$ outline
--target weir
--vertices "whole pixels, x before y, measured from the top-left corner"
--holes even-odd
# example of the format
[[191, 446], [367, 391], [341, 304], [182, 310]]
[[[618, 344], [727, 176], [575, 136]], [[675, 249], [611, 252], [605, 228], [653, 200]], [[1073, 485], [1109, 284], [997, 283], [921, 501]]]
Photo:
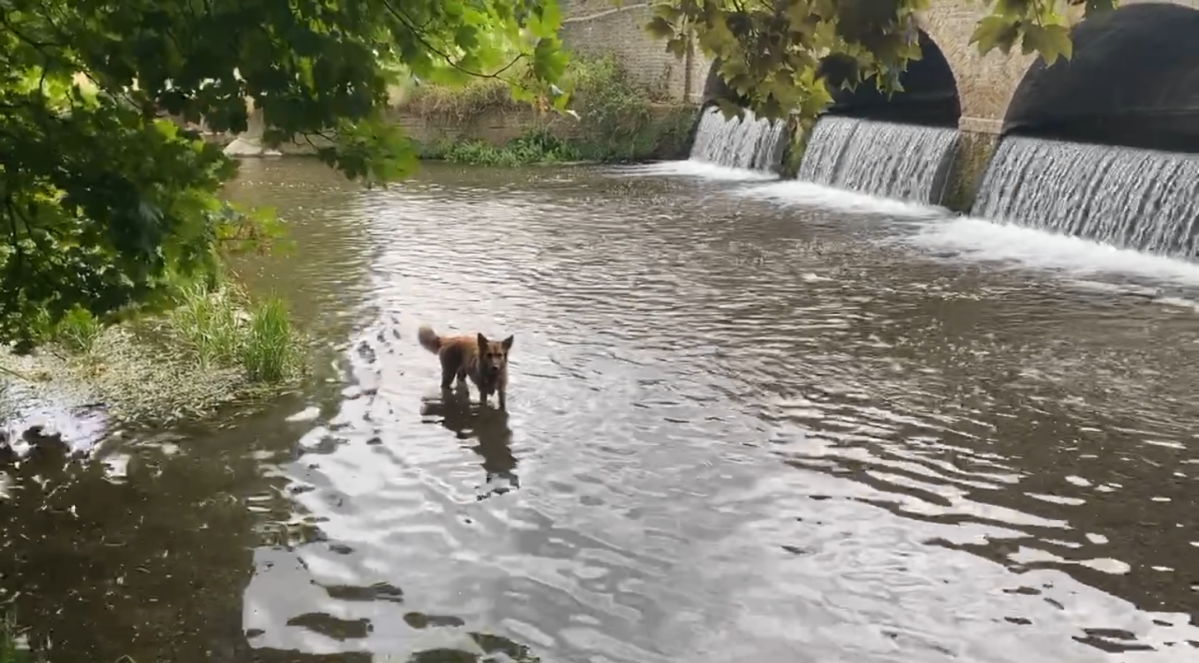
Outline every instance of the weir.
[[957, 129], [879, 122], [827, 115], [817, 123], [801, 163], [797, 179], [878, 196], [928, 204], [942, 204], [949, 180], [949, 173], [959, 140]]
[[975, 216], [1082, 238], [1171, 257], [1192, 258], [1199, 256], [1196, 238], [1199, 225], [1199, 158], [1192, 155], [1011, 136], [1002, 140], [983, 179], [972, 212]]
[[700, 120], [690, 154], [690, 159], [726, 167], [762, 171], [774, 171], [779, 167], [785, 147], [785, 123], [757, 118], [746, 108], [743, 118], [726, 119], [718, 107], [712, 106], [705, 110]]

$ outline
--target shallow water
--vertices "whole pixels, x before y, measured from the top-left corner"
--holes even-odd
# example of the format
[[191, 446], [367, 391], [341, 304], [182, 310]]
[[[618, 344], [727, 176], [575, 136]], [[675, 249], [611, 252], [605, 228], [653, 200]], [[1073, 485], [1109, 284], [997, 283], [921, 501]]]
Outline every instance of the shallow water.
[[[1199, 365], [1198, 270], [1187, 264], [1140, 257], [937, 213], [789, 183], [720, 180], [685, 165], [630, 170], [429, 168], [413, 182], [385, 191], [361, 192], [307, 161], [248, 161], [232, 193], [240, 200], [274, 206], [294, 227], [292, 252], [241, 266], [255, 289], [284, 291], [319, 339], [320, 373], [312, 389], [260, 413], [215, 426], [109, 439], [95, 452], [101, 463], [72, 462], [49, 446], [7, 472], [0, 585], [35, 638], [50, 639], [62, 660], [283, 661], [319, 660], [460, 661], [451, 651], [498, 652], [496, 660], [652, 662], [1109, 661], [1199, 661], [1199, 541], [1195, 497]], [[508, 414], [440, 397], [437, 362], [414, 342], [420, 324], [516, 336]]]

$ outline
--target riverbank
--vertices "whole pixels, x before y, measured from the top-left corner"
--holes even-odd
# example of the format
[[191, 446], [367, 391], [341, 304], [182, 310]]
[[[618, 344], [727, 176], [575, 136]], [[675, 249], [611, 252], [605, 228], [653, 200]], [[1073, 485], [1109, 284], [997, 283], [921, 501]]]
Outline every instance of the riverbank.
[[307, 363], [302, 334], [291, 324], [284, 301], [273, 297], [255, 301], [233, 284], [223, 284], [217, 289], [191, 285], [180, 292], [178, 306], [163, 315], [139, 318], [108, 325], [79, 310], [71, 313], [52, 331], [45, 343], [26, 355], [7, 349], [0, 353], [0, 399], [6, 420], [20, 419], [20, 411], [38, 403], [51, 403], [66, 409], [101, 410], [109, 421], [140, 426], [165, 425], [184, 420], [202, 418], [226, 406], [255, 402], [291, 390], [306, 371]]
[[[563, 86], [574, 91], [565, 114], [538, 108], [529, 102], [514, 100], [508, 83], [498, 78], [480, 78], [461, 86], [444, 86], [410, 81], [392, 90], [393, 105], [387, 115], [412, 141], [421, 160], [507, 167], [541, 163], [620, 163], [687, 158], [700, 109], [693, 104], [675, 102], [633, 79], [613, 57], [579, 57], [573, 61]], [[252, 114], [248, 132], [236, 137], [205, 133], [205, 140], [231, 147], [229, 154], [239, 156], [311, 155], [319, 141], [298, 140], [267, 149], [259, 141], [263, 128], [260, 114]]]
[[686, 157], [697, 116], [695, 105], [672, 103], [643, 84], [636, 82], [614, 57], [578, 57], [574, 58], [563, 85], [573, 93], [566, 114], [541, 110], [513, 99], [507, 83], [498, 79], [477, 79], [462, 87], [412, 84], [397, 91], [396, 114], [407, 134], [418, 144], [421, 158], [484, 165], [516, 165], [533, 163], [585, 161], [596, 162], [628, 162]]

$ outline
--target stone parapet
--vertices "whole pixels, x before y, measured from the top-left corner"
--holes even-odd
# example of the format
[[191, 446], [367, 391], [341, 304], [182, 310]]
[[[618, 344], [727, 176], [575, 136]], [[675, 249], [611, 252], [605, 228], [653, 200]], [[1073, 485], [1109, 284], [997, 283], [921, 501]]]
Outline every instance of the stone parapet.
[[1002, 119], [963, 117], [959, 121], [959, 129], [964, 132], [999, 135], [1002, 129], [1003, 123]]

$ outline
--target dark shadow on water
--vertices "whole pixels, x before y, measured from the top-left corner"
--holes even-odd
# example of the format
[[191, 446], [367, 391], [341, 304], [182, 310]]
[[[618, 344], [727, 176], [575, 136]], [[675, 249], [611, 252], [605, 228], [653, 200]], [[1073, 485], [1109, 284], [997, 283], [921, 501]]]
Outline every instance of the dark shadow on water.
[[227, 660], [220, 651], [235, 649], [242, 637], [239, 598], [250, 572], [249, 513], [230, 493], [235, 472], [198, 472], [180, 456], [172, 458], [147, 448], [120, 460], [118, 473], [104, 463], [80, 457], [56, 437], [40, 437], [22, 460], [0, 458], [0, 470], [7, 478], [7, 499], [0, 500], [0, 517], [6, 525], [0, 544], [0, 590], [34, 651], [52, 648], [54, 661], [111, 661], [128, 654], [138, 660], [208, 661]]
[[482, 500], [493, 495], [500, 495], [520, 488], [519, 476], [515, 472], [518, 462], [511, 449], [512, 431], [508, 424], [509, 414], [490, 403], [484, 406], [473, 400], [467, 391], [443, 391], [441, 400], [429, 399], [422, 403], [421, 413], [426, 423], [437, 423], [453, 433], [461, 441], [473, 440], [475, 444], [469, 448], [481, 457], [481, 463], [485, 473], [484, 483], [479, 489], [478, 499]]
[[470, 632], [469, 637], [482, 653], [455, 649], [431, 649], [415, 653], [408, 659], [409, 663], [499, 663], [499, 661], [510, 661], [514, 663], [540, 663], [541, 659], [526, 646], [518, 644], [507, 638], [486, 633]]
[[229, 428], [186, 427], [175, 431], [101, 440], [90, 455], [76, 452], [68, 441], [33, 428], [22, 433], [23, 454], [0, 445], [0, 516], [5, 528], [0, 540], [0, 615], [10, 615], [34, 652], [50, 652], [49, 661], [114, 661], [128, 655], [132, 660], [219, 663], [266, 661], [355, 660], [351, 657], [325, 658], [291, 652], [279, 657], [252, 649], [243, 627], [242, 597], [253, 572], [253, 549], [262, 543], [262, 523], [274, 514], [282, 479], [264, 476], [258, 461], [286, 452], [245, 434], [245, 430], [279, 418], [274, 411], [236, 420]]

